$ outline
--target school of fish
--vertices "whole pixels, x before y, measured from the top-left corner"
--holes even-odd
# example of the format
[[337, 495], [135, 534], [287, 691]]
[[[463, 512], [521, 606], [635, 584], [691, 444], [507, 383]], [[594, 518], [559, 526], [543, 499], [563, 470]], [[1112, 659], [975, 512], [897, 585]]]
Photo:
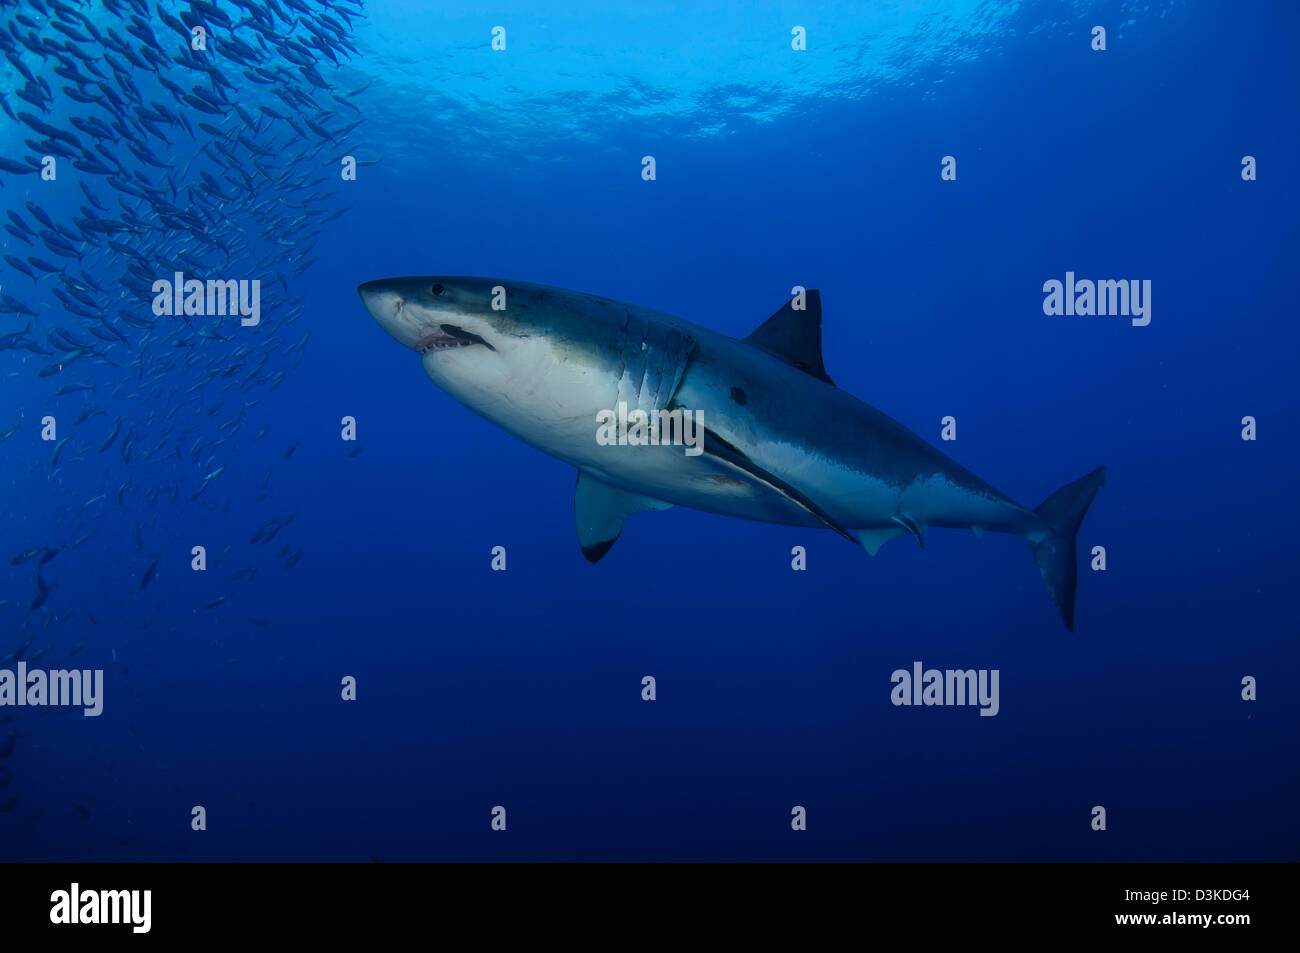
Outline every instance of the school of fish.
[[[10, 553], [0, 555], [0, 665], [80, 666], [82, 648], [129, 681], [130, 670], [116, 648], [83, 636], [104, 631], [91, 593], [101, 584], [106, 604], [135, 599], [143, 629], [159, 614], [150, 600], [188, 568], [192, 517], [256, 519], [256, 529], [207, 554], [208, 591], [186, 595], [197, 614], [227, 612], [268, 563], [287, 571], [304, 555], [293, 539], [298, 512], [289, 493], [276, 496], [273, 467], [232, 485], [237, 448], [281, 441], [260, 459], [288, 460], [302, 440], [292, 424], [265, 415], [262, 402], [298, 365], [309, 338], [298, 280], [311, 265], [321, 231], [347, 210], [340, 188], [340, 160], [352, 154], [360, 166], [381, 161], [360, 139], [365, 74], [351, 65], [360, 55], [353, 28], [365, 16], [362, 0], [86, 0], [0, 0], [0, 202], [3, 206], [0, 278], [0, 500]], [[174, 276], [259, 281], [262, 321], [254, 329], [227, 315], [155, 313], [155, 282]], [[26, 744], [40, 745], [31, 728], [15, 729], [16, 712], [0, 708], [0, 818], [19, 807], [31, 824], [43, 806], [24, 802], [10, 765]], [[88, 820], [90, 794], [72, 806]]]

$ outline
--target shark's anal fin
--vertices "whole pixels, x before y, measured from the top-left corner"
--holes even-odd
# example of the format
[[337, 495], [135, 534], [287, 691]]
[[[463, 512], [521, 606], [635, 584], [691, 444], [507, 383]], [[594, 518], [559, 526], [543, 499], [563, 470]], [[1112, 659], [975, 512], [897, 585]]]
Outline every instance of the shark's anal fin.
[[787, 303], [745, 339], [747, 343], [757, 346], [785, 362], [833, 386], [824, 366], [822, 351], [822, 314], [819, 290], [805, 290], [803, 297], [804, 309], [793, 310], [794, 299]]
[[703, 453], [743, 474], [753, 481], [781, 495], [854, 544], [858, 544], [859, 540], [840, 525], [816, 503], [800, 491], [775, 475], [758, 466], [738, 449], [709, 429], [704, 428]]
[[580, 545], [584, 555], [590, 562], [596, 563], [607, 553], [620, 534], [627, 517], [638, 512], [669, 509], [672, 504], [619, 489], [580, 471], [575, 488], [575, 521]]

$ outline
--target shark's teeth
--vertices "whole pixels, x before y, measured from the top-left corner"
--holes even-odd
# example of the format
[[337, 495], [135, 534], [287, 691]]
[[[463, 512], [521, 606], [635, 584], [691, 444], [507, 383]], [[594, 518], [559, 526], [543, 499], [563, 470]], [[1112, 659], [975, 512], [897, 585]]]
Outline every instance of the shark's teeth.
[[469, 346], [476, 342], [467, 341], [460, 339], [439, 330], [423, 337], [415, 344], [415, 349], [422, 354], [432, 350], [441, 350]]
[[439, 350], [470, 346], [480, 344], [491, 350], [497, 350], [493, 346], [480, 336], [453, 325], [443, 324], [438, 328], [418, 340], [414, 346], [419, 353], [425, 353], [431, 350]]

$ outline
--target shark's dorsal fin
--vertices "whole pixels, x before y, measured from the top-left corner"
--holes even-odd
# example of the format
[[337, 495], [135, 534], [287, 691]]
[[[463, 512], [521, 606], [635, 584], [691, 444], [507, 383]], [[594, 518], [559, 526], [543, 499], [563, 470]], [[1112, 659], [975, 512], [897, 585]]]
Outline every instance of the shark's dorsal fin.
[[786, 362], [833, 386], [834, 382], [829, 377], [823, 364], [821, 327], [822, 316], [819, 290], [804, 291], [805, 310], [793, 310], [794, 299], [788, 302], [745, 339], [749, 343], [759, 347]]
[[579, 540], [584, 556], [592, 563], [598, 562], [608, 551], [620, 534], [627, 516], [637, 512], [668, 509], [672, 504], [616, 488], [579, 470], [575, 493], [575, 519]]

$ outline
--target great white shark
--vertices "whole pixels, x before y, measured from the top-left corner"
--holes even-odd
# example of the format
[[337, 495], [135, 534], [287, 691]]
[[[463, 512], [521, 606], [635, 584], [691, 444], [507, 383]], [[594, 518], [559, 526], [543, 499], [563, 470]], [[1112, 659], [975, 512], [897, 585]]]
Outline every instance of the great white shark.
[[[591, 563], [600, 560], [618, 538], [628, 515], [676, 505], [745, 519], [833, 530], [874, 555], [885, 542], [908, 533], [923, 546], [925, 530], [934, 527], [1003, 532], [1026, 537], [1064, 625], [1073, 632], [1076, 585], [1076, 534], [1105, 474], [1104, 466], [1061, 488], [1034, 510], [1022, 507], [885, 414], [836, 387], [824, 368], [821, 345], [821, 302], [818, 290], [800, 293], [744, 339], [735, 339], [669, 314], [581, 292], [503, 279], [432, 275], [370, 281], [357, 288], [366, 309], [390, 336], [419, 353], [427, 375], [451, 396], [512, 435], [578, 469], [574, 513], [581, 550]], [[598, 422], [622, 404], [629, 414], [682, 411], [703, 422], [702, 453], [687, 454], [680, 445], [620, 445], [597, 439]]]

